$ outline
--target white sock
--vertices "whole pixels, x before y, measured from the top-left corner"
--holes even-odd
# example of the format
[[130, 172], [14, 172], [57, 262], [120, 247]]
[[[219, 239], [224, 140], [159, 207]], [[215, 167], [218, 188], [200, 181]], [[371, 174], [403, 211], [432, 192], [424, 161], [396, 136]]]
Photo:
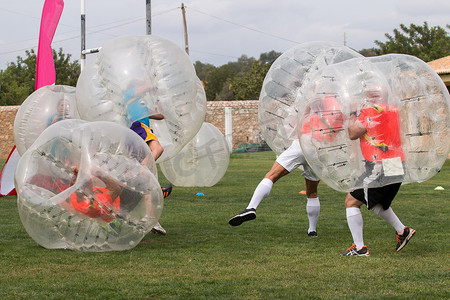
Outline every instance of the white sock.
[[360, 208], [354, 207], [348, 207], [350, 208], [346, 208], [346, 214], [348, 225], [352, 235], [353, 239], [355, 245], [358, 250], [362, 248], [364, 246], [363, 237], [363, 220]]
[[386, 210], [384, 210], [380, 204], [378, 204], [371, 210], [387, 222], [392, 225], [398, 234], [402, 234], [404, 230], [404, 226], [397, 216], [393, 211], [391, 207], [390, 207]]
[[317, 197], [315, 198], [307, 198], [306, 210], [308, 217], [309, 221], [309, 225], [308, 232], [316, 231], [316, 227], [320, 212], [320, 205], [319, 198]]
[[259, 184], [255, 190], [247, 209], [252, 208], [256, 209], [262, 200], [269, 195], [273, 185], [273, 183], [270, 179], [266, 178], [264, 178]]

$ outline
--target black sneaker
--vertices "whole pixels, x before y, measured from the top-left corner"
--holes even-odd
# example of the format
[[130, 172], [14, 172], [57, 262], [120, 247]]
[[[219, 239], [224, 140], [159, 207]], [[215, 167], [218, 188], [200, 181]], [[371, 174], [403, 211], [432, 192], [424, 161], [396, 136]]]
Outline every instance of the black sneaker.
[[370, 256], [367, 246], [364, 245], [360, 250], [357, 250], [355, 244], [351, 244], [353, 245], [344, 252], [340, 253], [340, 255], [345, 256]]
[[396, 251], [400, 251], [408, 242], [415, 233], [416, 231], [413, 229], [406, 226], [405, 225], [403, 234], [397, 234], [397, 240], [398, 242], [396, 246]]
[[256, 210], [253, 208], [249, 209], [246, 209], [244, 210], [240, 213], [231, 218], [228, 223], [232, 226], [238, 226], [242, 224], [243, 222], [255, 219], [256, 217]]
[[306, 234], [310, 237], [317, 237], [318, 235], [316, 231], [310, 231], [312, 232], [309, 232]]
[[169, 196], [172, 190], [172, 184], [167, 184], [163, 189], [162, 187], [163, 197], [165, 198]]

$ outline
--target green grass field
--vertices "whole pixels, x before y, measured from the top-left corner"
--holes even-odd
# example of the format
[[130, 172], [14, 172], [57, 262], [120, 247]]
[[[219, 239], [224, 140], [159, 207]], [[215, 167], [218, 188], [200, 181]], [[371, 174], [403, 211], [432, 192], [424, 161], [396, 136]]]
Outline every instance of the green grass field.
[[[228, 225], [228, 219], [246, 207], [255, 187], [272, 165], [275, 157], [273, 152], [232, 154], [229, 169], [221, 182], [210, 188], [187, 188], [175, 187], [170, 197], [166, 199], [161, 223], [168, 233], [165, 237], [149, 233], [133, 250], [121, 252], [87, 253], [64, 250], [47, 250], [36, 244], [26, 233], [19, 218], [15, 196], [0, 198], [0, 299], [248, 299], [450, 299], [449, 225], [450, 171], [450, 159], [446, 163], [441, 172], [428, 181], [403, 186], [392, 206], [403, 223], [416, 229], [417, 233], [408, 245], [398, 254], [395, 250], [396, 239], [393, 228], [371, 212], [363, 208], [364, 226], [364, 239], [371, 253], [371, 257], [341, 257], [338, 253], [349, 247], [353, 241], [346, 222], [344, 203], [345, 194], [332, 190], [323, 184], [319, 186], [321, 213], [318, 225], [319, 238], [309, 238], [306, 234], [308, 223], [305, 210], [306, 198], [298, 192], [305, 188], [301, 172], [297, 170], [274, 185], [271, 195], [262, 202], [258, 209], [256, 219], [234, 228]], [[161, 186], [168, 182], [160, 174]], [[438, 185], [445, 187], [443, 191], [433, 190]], [[200, 191], [206, 196], [195, 196]]]

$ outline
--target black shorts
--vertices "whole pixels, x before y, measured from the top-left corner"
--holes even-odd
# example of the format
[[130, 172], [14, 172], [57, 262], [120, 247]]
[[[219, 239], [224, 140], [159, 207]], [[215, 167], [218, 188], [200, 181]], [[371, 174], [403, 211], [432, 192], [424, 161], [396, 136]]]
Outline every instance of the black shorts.
[[120, 209], [121, 213], [130, 213], [140, 202], [142, 198], [142, 194], [136, 191], [131, 190], [127, 188], [123, 188], [123, 189], [120, 194]]
[[401, 181], [403, 180], [403, 175], [397, 176], [386, 176], [381, 164], [367, 161], [365, 163], [365, 171], [357, 181], [356, 186], [367, 186], [367, 188], [356, 189], [350, 193], [353, 197], [367, 205], [368, 209], [372, 209], [377, 204], [381, 204], [384, 210], [389, 208], [401, 185]]
[[367, 193], [367, 197], [368, 201], [366, 201], [365, 193], [365, 189], [358, 189], [351, 192], [350, 193], [353, 197], [367, 205], [367, 209], [371, 209], [377, 204], [381, 204], [384, 210], [388, 209], [391, 205], [392, 201], [398, 192], [401, 185], [401, 183], [396, 183], [388, 185], [382, 187], [370, 188], [366, 189]]

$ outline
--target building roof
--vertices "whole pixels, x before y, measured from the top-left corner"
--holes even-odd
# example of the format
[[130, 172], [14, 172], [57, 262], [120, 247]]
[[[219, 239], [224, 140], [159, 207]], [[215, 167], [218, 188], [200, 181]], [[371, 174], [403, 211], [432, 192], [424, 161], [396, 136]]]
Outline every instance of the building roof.
[[428, 65], [432, 67], [438, 74], [450, 74], [450, 55], [439, 59], [428, 62]]

